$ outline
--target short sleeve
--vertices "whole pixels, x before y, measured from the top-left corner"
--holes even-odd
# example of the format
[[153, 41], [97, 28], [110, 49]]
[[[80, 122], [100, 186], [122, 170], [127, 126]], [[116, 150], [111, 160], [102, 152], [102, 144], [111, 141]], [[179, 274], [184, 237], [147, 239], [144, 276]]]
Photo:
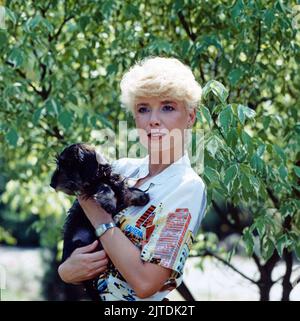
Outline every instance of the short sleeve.
[[172, 276], [176, 278], [182, 275], [184, 265], [189, 254], [191, 246], [200, 227], [201, 222], [204, 215], [206, 204], [206, 192], [204, 182], [196, 180], [184, 183], [174, 190], [166, 197], [162, 199], [157, 208], [157, 212], [153, 221], [154, 228], [150, 237], [143, 242], [141, 253], [141, 259], [151, 263], [155, 263], [167, 268], [173, 270]]
[[121, 159], [114, 160], [111, 164], [112, 170], [113, 172], [127, 177], [131, 175], [133, 171], [135, 171], [138, 167], [138, 166], [141, 161], [140, 159], [128, 158], [119, 158]]
[[113, 161], [112, 161], [111, 165], [112, 171], [119, 174], [120, 172], [120, 167], [122, 167], [121, 164], [122, 163], [120, 159], [118, 159]]

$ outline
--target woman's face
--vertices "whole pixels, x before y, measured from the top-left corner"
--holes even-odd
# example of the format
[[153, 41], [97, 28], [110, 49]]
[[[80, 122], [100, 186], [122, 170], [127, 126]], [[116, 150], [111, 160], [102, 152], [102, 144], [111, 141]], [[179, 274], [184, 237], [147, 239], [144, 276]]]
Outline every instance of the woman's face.
[[184, 130], [194, 123], [196, 114], [195, 110], [193, 111], [188, 111], [183, 102], [169, 98], [165, 99], [157, 97], [143, 97], [136, 100], [134, 108], [134, 116], [141, 143], [150, 151], [155, 151], [174, 150], [174, 148], [182, 148], [184, 141]]

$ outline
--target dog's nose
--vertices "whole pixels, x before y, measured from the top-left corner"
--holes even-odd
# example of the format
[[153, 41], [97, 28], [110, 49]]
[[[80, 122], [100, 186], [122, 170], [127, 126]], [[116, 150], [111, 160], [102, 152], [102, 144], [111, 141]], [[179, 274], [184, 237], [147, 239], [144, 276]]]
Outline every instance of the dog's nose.
[[150, 198], [148, 194], [146, 192], [142, 197], [142, 202], [143, 204], [141, 205], [146, 205], [150, 200]]

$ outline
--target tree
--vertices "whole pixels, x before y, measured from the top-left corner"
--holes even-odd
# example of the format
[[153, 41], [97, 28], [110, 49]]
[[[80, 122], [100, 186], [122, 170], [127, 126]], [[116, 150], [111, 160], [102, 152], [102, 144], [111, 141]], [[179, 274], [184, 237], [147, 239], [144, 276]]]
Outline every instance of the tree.
[[[203, 176], [208, 188], [208, 203], [240, 238], [238, 244], [244, 245], [248, 254], [258, 266], [261, 279], [252, 281], [260, 288], [261, 300], [268, 300], [271, 287], [275, 281], [271, 277], [272, 270], [281, 259], [286, 263], [286, 274], [279, 280], [283, 285], [282, 300], [288, 300], [292, 289], [291, 274], [294, 260], [300, 257], [299, 181], [300, 175], [299, 142], [300, 127], [299, 120], [299, 28], [295, 22], [297, 17], [296, 2], [284, 4], [280, 1], [196, 1], [188, 0], [166, 1], [89, 1], [6, 1], [6, 29], [0, 30], [0, 88], [1, 92], [0, 125], [2, 200], [11, 213], [24, 216], [34, 215], [39, 218], [33, 225], [41, 234], [41, 245], [60, 249], [60, 227], [65, 213], [71, 204], [70, 200], [50, 192], [48, 187], [50, 175], [54, 167], [49, 160], [67, 144], [85, 140], [96, 145], [100, 143], [99, 130], [110, 128], [119, 135], [119, 121], [128, 119], [128, 127], [133, 126], [118, 101], [120, 80], [123, 73], [137, 60], [149, 55], [175, 56], [190, 66], [204, 89], [204, 100], [199, 108], [197, 128], [205, 128], [205, 168]], [[217, 239], [211, 244], [211, 233], [206, 233], [204, 239], [199, 238], [192, 255], [212, 255], [229, 264], [224, 258]], [[0, 228], [0, 237], [9, 240], [8, 231]]]

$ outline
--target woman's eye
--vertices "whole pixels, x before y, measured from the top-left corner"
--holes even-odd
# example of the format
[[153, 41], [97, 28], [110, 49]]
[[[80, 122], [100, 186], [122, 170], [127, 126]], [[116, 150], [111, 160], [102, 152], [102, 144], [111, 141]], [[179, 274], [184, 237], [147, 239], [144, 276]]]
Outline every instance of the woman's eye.
[[139, 113], [143, 113], [147, 112], [147, 107], [139, 107], [138, 110]]
[[170, 105], [164, 105], [163, 108], [164, 111], [173, 111], [174, 109], [174, 107]]

